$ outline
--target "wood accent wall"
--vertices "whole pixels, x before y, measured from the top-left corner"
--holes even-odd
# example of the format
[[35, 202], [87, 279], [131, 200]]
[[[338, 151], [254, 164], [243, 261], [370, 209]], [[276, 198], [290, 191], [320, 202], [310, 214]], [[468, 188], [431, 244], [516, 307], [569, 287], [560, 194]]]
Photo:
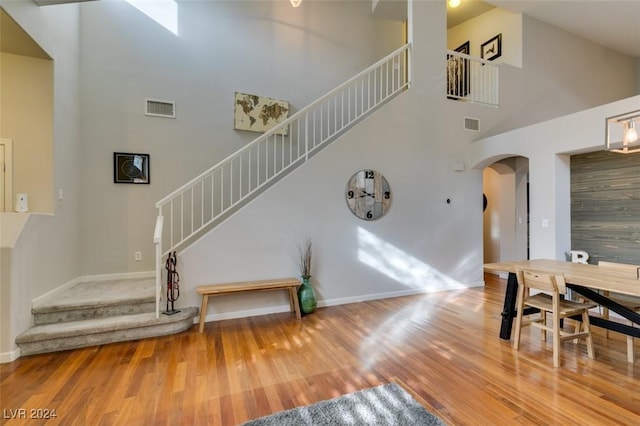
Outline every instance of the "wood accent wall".
[[632, 154], [624, 154], [601, 151], [571, 156], [571, 249], [587, 251], [590, 256], [589, 263], [596, 263], [601, 260], [625, 263], [640, 264], [640, 153]]

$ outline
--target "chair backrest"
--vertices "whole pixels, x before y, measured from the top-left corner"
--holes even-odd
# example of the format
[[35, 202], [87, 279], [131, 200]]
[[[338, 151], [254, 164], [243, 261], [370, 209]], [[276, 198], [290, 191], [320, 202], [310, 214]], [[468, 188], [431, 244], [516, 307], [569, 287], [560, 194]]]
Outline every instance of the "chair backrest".
[[534, 270], [518, 269], [516, 271], [517, 280], [519, 284], [523, 285], [527, 288], [551, 292], [555, 294], [564, 294], [566, 291], [566, 282], [563, 274], [555, 274], [548, 272]]
[[635, 279], [640, 279], [640, 266], [638, 265], [619, 263], [604, 261], [599, 261], [598, 266], [603, 267], [614, 269], [622, 273], [626, 276], [631, 277]]

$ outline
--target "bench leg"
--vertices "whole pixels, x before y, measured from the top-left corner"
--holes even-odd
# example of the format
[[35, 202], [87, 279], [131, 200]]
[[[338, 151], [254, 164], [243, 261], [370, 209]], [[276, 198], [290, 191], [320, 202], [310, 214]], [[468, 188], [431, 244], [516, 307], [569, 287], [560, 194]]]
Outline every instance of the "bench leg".
[[297, 319], [301, 319], [301, 315], [299, 303], [297, 293], [297, 287], [290, 287], [289, 290], [289, 296], [291, 307], [291, 311], [296, 313], [295, 314]]
[[203, 295], [200, 313], [199, 324], [199, 333], [202, 333], [204, 329], [205, 320], [208, 302], [208, 295], [204, 294], [206, 295]]

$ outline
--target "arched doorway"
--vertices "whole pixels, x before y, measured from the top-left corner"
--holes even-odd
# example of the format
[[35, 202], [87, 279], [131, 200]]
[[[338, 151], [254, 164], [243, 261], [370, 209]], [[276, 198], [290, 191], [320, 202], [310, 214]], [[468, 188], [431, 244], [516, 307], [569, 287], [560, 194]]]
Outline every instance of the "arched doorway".
[[483, 193], [486, 198], [486, 207], [483, 214], [483, 241], [484, 263], [488, 263], [529, 258], [529, 162], [526, 157], [507, 157], [488, 166], [483, 170]]

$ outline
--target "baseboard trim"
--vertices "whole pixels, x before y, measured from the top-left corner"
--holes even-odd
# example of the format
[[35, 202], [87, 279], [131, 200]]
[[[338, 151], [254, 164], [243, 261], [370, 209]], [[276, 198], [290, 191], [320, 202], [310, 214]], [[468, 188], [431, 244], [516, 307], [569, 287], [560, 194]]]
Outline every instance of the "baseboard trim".
[[78, 277], [32, 300], [32, 308], [53, 296], [60, 293], [77, 284], [82, 283], [95, 281], [95, 282], [126, 279], [142, 279], [155, 277], [155, 271], [144, 271], [142, 272], [108, 274], [88, 275]]
[[80, 282], [105, 281], [113, 280], [128, 279], [138, 279], [151, 278], [155, 277], [155, 271], [143, 271], [141, 272], [124, 273], [108, 274], [86, 275], [80, 277]]
[[[426, 292], [422, 290], [405, 290], [405, 291], [382, 293], [345, 298], [341, 298], [318, 301], [318, 307], [327, 307], [373, 300], [413, 295], [424, 293]], [[242, 318], [271, 314], [277, 313], [290, 312], [290, 307], [287, 305], [281, 305], [272, 307], [256, 309], [236, 311], [216, 314], [208, 314], [205, 318], [205, 322]], [[197, 318], [193, 322], [198, 322]]]
[[[375, 300], [416, 295], [434, 292], [424, 289], [412, 289], [406, 290], [398, 291], [355, 296], [351, 297], [330, 299], [326, 300], [319, 300], [317, 306], [320, 308]], [[216, 314], [209, 314], [205, 316], [205, 322], [243, 318], [271, 314], [277, 313], [290, 312], [290, 308], [287, 304], [266, 308], [236, 311]], [[464, 289], [474, 287], [483, 286], [484, 282], [480, 281], [466, 284]], [[452, 291], [456, 289], [441, 289], [436, 291]], [[198, 323], [199, 318], [194, 318], [194, 323]]]
[[12, 362], [19, 358], [21, 354], [20, 353], [20, 348], [18, 348], [14, 350], [9, 352], [0, 353], [0, 364], [2, 364]]
[[415, 295], [429, 293], [424, 289], [413, 289], [409, 290], [406, 290], [390, 292], [369, 294], [343, 298], [338, 298], [319, 301], [318, 307], [324, 307], [335, 306], [354, 303], [377, 300], [391, 298]]
[[73, 286], [81, 282], [80, 277], [77, 277], [66, 283], [40, 296], [39, 296], [32, 300], [32, 308], [44, 301], [55, 295], [60, 293]]

